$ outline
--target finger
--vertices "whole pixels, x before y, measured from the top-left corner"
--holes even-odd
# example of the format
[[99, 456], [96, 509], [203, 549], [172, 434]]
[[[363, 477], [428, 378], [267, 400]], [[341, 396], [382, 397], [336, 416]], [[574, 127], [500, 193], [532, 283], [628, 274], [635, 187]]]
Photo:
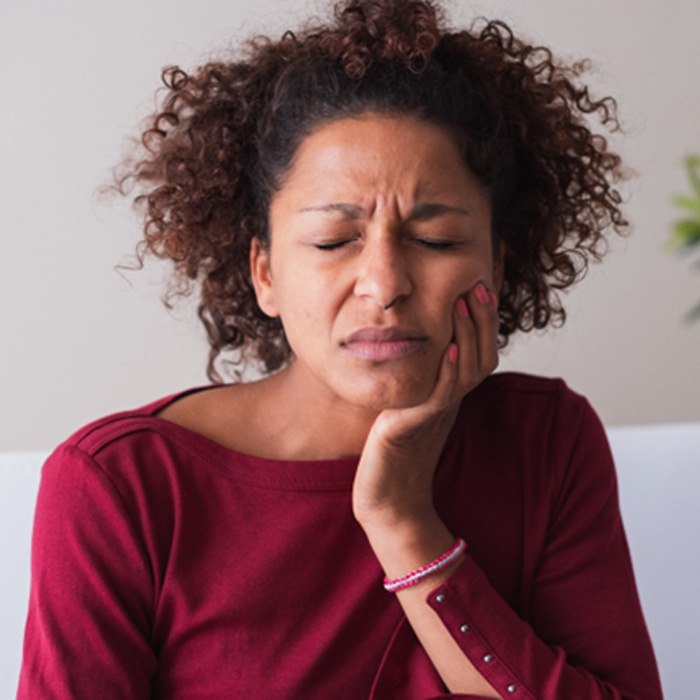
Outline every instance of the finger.
[[459, 355], [458, 364], [458, 374], [456, 390], [459, 395], [454, 398], [460, 398], [479, 382], [479, 370], [476, 327], [465, 296], [456, 300], [453, 326], [454, 340], [458, 348]]
[[499, 321], [497, 307], [498, 301], [496, 295], [482, 282], [478, 282], [468, 295], [470, 313], [475, 327], [478, 372], [481, 380], [492, 373], [498, 365], [499, 360], [497, 342], [498, 325]]
[[442, 411], [452, 400], [454, 389], [458, 381], [459, 373], [460, 350], [456, 342], [450, 342], [443, 355], [438, 374], [438, 378], [431, 394], [426, 402], [426, 406], [430, 407], [433, 411]]

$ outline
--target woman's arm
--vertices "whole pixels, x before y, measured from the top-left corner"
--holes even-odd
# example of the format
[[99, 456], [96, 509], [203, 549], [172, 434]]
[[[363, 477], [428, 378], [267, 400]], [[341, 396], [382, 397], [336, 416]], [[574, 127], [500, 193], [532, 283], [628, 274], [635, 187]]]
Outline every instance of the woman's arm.
[[150, 698], [151, 678], [156, 668], [155, 654], [147, 643], [151, 622], [149, 615], [154, 593], [152, 572], [143, 546], [139, 541], [122, 499], [108, 477], [88, 455], [70, 444], [58, 448], [43, 467], [35, 518], [32, 549], [32, 580], [18, 699], [127, 698]]
[[[550, 518], [550, 527], [537, 570], [527, 624], [508, 606], [470, 555], [449, 569], [397, 594], [407, 618], [447, 688], [454, 694], [462, 693], [485, 697], [523, 697], [541, 699], [661, 698], [661, 693], [652, 651], [640, 609], [617, 502], [614, 469], [603, 431], [594, 413], [577, 402], [575, 411], [568, 410], [554, 429], [567, 434], [570, 452], [556, 461], [563, 465]], [[436, 511], [426, 478], [432, 479], [434, 453], [405, 437], [392, 443], [374, 433], [368, 441], [358, 477], [360, 486], [384, 484], [380, 493], [393, 495], [373, 512], [357, 508], [360, 520], [378, 559], [391, 579], [425, 564], [452, 546], [455, 534], [469, 540], [469, 532], [449, 532]], [[486, 325], [478, 307], [470, 298], [471, 323]], [[388, 486], [388, 474], [408, 484], [402, 501], [400, 486]], [[401, 435], [428, 436], [414, 429]], [[376, 469], [383, 477], [369, 477]]]
[[[464, 563], [460, 560], [445, 570], [423, 580], [419, 583], [396, 593], [408, 621], [446, 686], [453, 693], [468, 693], [486, 698], [498, 698], [502, 697], [486, 679], [460, 647], [448, 628], [429, 604], [430, 596], [436, 588], [447, 581], [452, 573]], [[442, 522], [437, 519], [431, 526], [426, 522], [422, 528], [413, 532], [396, 528], [393, 535], [387, 537], [382, 530], [374, 534], [367, 533], [371, 545], [389, 578], [396, 577], [415, 569], [445, 552], [454, 544], [454, 538]]]
[[[431, 561], [450, 548], [455, 539], [434, 509], [432, 485], [434, 470], [456, 415], [461, 398], [494, 370], [498, 362], [496, 342], [497, 319], [495, 297], [480, 284], [468, 292], [467, 299], [458, 299], [454, 311], [454, 342], [446, 351], [434, 391], [425, 403], [413, 408], [388, 410], [380, 414], [369, 435], [358, 468], [353, 495], [354, 512], [388, 578], [398, 577]], [[446, 579], [459, 563], [397, 594], [408, 620], [446, 685], [453, 692], [477, 692], [488, 698], [501, 697], [464, 655], [436, 614], [426, 603], [426, 594]]]

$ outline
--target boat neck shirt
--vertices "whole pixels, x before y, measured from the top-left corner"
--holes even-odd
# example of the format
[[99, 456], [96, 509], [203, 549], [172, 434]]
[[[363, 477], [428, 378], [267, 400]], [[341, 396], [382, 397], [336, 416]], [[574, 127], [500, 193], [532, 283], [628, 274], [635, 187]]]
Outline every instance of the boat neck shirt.
[[[236, 452], [156, 415], [166, 406], [195, 389], [90, 423], [57, 448], [43, 467], [33, 534], [31, 591], [18, 698], [168, 699], [227, 698], [419, 700], [478, 697], [448, 693], [406, 620], [395, 596], [382, 589], [383, 572], [352, 512], [351, 491], [358, 458], [310, 461], [271, 460]], [[468, 542], [468, 555], [445, 583], [431, 591], [426, 599], [468, 658], [503, 697], [534, 700], [591, 700], [617, 698], [656, 700], [662, 696], [654, 657], [639, 602], [619, 509], [614, 467], [603, 427], [587, 401], [558, 380], [511, 373], [494, 374], [465, 397], [438, 464], [434, 486], [436, 509], [452, 533]]]

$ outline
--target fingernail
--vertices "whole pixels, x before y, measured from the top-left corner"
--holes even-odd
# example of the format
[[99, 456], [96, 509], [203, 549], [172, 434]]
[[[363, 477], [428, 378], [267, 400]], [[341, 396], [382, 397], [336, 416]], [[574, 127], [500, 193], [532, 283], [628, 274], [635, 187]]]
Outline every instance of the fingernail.
[[449, 347], [448, 352], [449, 359], [452, 364], [456, 364], [458, 359], [458, 346], [452, 343]]
[[479, 282], [476, 287], [475, 292], [478, 301], [483, 304], [489, 303], [490, 299], [488, 291], [483, 283]]
[[498, 296], [494, 293], [493, 292], [489, 292], [489, 296], [491, 302], [495, 308], [498, 308], [499, 304], [499, 300]]
[[460, 297], [457, 301], [456, 307], [459, 315], [464, 318], [468, 318], [469, 316], [468, 308], [464, 298]]

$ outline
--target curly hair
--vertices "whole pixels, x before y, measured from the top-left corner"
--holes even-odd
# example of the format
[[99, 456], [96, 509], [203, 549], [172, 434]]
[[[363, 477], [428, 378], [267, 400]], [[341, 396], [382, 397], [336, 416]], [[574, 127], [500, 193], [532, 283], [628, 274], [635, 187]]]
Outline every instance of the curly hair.
[[593, 118], [611, 132], [620, 129], [613, 98], [593, 99], [580, 81], [586, 62], [569, 65], [554, 58], [550, 50], [518, 38], [500, 21], [477, 20], [468, 30], [449, 31], [439, 7], [429, 0], [344, 0], [336, 4], [330, 22], [286, 32], [277, 42], [261, 36], [248, 41], [234, 60], [208, 62], [189, 74], [177, 66], [163, 69], [164, 95], [157, 112], [149, 118], [137, 152], [118, 183], [124, 194], [130, 181], [136, 188], [135, 203], [144, 207], [144, 236], [136, 250], [140, 263], [148, 253], [172, 261], [175, 269], [165, 299], [199, 290], [199, 316], [207, 331], [210, 348], [208, 374], [213, 381], [222, 380], [215, 365], [223, 353], [238, 352], [234, 365], [255, 357], [269, 373], [292, 357], [279, 319], [269, 318], [258, 308], [249, 272], [249, 250], [252, 237], [269, 244], [268, 209], [272, 196], [281, 187], [302, 139], [326, 121], [367, 113], [407, 115], [445, 127], [455, 136], [462, 158], [490, 194], [494, 241], [503, 242], [506, 272], [499, 298], [499, 346], [504, 347], [512, 333], [563, 324], [565, 316], [559, 293], [582, 278], [590, 262], [604, 255], [607, 231], [622, 233], [627, 225], [616, 186], [622, 177], [620, 157], [609, 149], [606, 138], [592, 130]]

